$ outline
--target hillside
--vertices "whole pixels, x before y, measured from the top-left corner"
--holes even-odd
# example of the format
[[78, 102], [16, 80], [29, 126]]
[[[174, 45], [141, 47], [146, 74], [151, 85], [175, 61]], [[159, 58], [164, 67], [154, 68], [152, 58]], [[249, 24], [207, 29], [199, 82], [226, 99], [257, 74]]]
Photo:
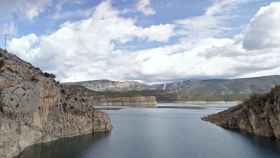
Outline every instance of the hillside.
[[136, 93], [126, 92], [119, 92], [113, 91], [109, 92], [105, 91], [100, 92], [91, 90], [82, 86], [76, 85], [63, 85], [63, 89], [67, 98], [71, 99], [71, 98], [75, 100], [76, 97], [77, 99], [77, 94], [82, 101], [86, 104], [94, 105], [94, 107], [101, 106], [124, 106], [143, 107], [154, 107], [157, 103], [156, 98], [153, 96], [143, 96]]
[[[103, 92], [101, 91], [120, 92], [135, 91], [152, 90], [154, 89], [155, 90], [160, 87], [157, 87], [151, 86], [140, 82], [134, 81], [120, 81], [102, 80], [95, 80], [91, 81], [73, 82], [63, 83], [66, 85], [79, 85], [85, 87], [94, 91], [98, 91]], [[159, 86], [161, 86], [160, 84]]]
[[125, 81], [121, 82], [117, 81], [102, 80], [81, 82], [71, 83], [66, 84], [73, 85], [80, 85], [95, 91], [112, 92], [127, 92], [127, 94], [135, 94], [145, 96], [155, 96], [159, 102], [180, 101], [226, 101], [243, 100], [247, 98], [251, 95], [257, 93], [264, 93], [269, 92], [270, 89], [276, 85], [280, 84], [280, 76], [266, 76], [262, 77], [251, 78], [231, 79], [220, 79], [198, 80], [188, 80], [169, 82], [171, 83], [149, 85], [137, 82]]

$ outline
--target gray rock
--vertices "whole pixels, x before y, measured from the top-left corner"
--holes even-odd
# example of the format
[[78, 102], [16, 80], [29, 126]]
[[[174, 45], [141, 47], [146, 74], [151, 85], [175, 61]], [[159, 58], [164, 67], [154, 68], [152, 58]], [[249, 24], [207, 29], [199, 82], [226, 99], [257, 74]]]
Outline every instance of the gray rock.
[[112, 126], [109, 118], [105, 113], [97, 111], [93, 108], [93, 103], [84, 104], [81, 100], [81, 96], [77, 95], [75, 102], [67, 101], [67, 96], [63, 93], [61, 85], [54, 80], [54, 75], [41, 72], [41, 70], [32, 66], [31, 64], [25, 62], [19, 58], [0, 49], [0, 158], [11, 158], [17, 155], [27, 147], [34, 144], [55, 140], [64, 137], [70, 137], [98, 132], [106, 132], [111, 130]]
[[233, 107], [225, 111], [205, 117], [204, 116], [203, 120], [209, 121], [222, 127], [232, 129], [239, 129], [246, 132], [260, 136], [275, 138], [280, 139], [280, 86], [277, 86], [271, 90], [271, 92], [265, 94], [259, 95], [255, 95], [250, 98], [243, 103], [235, 107]]

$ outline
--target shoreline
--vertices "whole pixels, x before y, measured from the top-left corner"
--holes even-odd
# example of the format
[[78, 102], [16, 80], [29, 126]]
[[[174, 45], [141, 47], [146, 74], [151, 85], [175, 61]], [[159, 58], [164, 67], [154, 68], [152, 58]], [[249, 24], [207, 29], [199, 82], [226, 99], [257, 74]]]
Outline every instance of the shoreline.
[[191, 101], [189, 102], [171, 102], [159, 103], [154, 106], [155, 107], [139, 106], [95, 106], [95, 109], [98, 110], [120, 110], [130, 108], [140, 108], [157, 109], [197, 109], [216, 108], [229, 108], [237, 105], [241, 103], [240, 101], [232, 101], [228, 102], [222, 101], [200, 101]]

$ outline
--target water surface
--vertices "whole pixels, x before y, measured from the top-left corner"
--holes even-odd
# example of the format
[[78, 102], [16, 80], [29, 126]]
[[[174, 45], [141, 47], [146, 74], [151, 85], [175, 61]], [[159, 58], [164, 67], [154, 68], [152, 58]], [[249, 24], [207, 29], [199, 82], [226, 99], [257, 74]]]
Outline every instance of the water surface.
[[[208, 108], [199, 108], [173, 109], [165, 108], [161, 109], [143, 108], [128, 108], [120, 110], [111, 111], [107, 111], [111, 117], [114, 127], [112, 132], [108, 135], [99, 134], [93, 137], [90, 135], [67, 139], [63, 139], [51, 143], [36, 145], [28, 148], [19, 158], [181, 158], [185, 157], [190, 158], [280, 158], [280, 143], [272, 140], [255, 137], [228, 130], [223, 129], [207, 122], [201, 121], [202, 116], [222, 110], [224, 107], [209, 106]], [[175, 106], [183, 106], [177, 104]], [[171, 106], [172, 104], [166, 105]]]

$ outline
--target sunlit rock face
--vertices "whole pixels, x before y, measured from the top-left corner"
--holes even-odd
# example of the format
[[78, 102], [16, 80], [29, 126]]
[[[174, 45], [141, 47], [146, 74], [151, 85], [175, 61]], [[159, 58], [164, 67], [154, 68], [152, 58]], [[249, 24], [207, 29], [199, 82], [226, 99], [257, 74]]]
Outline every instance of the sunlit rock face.
[[243, 103], [237, 106], [216, 114], [205, 117], [203, 120], [209, 121], [225, 128], [233, 129], [237, 129], [260, 136], [275, 138], [280, 139], [280, 86], [276, 86], [276, 87], [272, 89], [269, 93], [261, 95], [257, 95], [253, 96], [249, 99]]
[[96, 111], [92, 105], [82, 104], [79, 97], [74, 103], [68, 101], [59, 83], [55, 81], [53, 74], [44, 73], [30, 64], [25, 62], [19, 58], [5, 51], [0, 50], [0, 158], [10, 158], [16, 156], [28, 146], [38, 143], [46, 142], [65, 137], [69, 137], [86, 134], [98, 132], [110, 131], [112, 127], [109, 117], [105, 113]]

